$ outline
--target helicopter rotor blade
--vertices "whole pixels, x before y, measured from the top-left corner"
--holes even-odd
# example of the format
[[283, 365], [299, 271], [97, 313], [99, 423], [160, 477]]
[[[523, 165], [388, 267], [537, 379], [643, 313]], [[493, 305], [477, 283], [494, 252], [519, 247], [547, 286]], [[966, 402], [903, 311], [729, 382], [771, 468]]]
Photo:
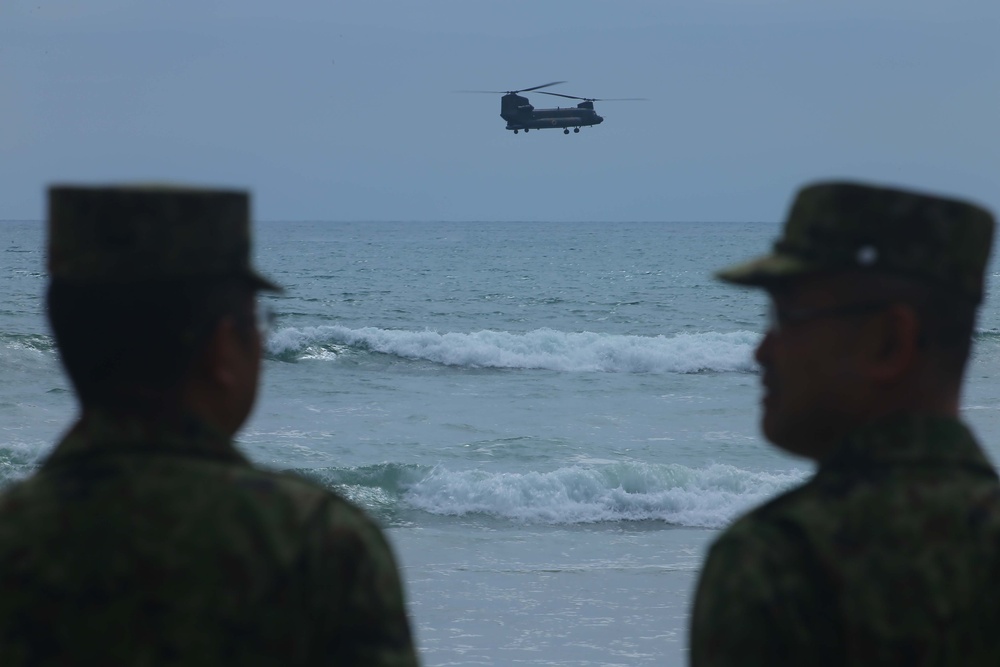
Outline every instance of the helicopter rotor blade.
[[557, 96], [565, 98], [581, 100], [588, 101], [595, 101], [587, 98], [575, 96], [558, 93], [543, 91], [539, 91], [540, 94], [544, 94], [553, 96]]
[[499, 91], [489, 90], [464, 90], [452, 91], [456, 93], [477, 93], [500, 94], [515, 94], [533, 91], [560, 84], [565, 83], [565, 81], [556, 81], [541, 85], [518, 90]]
[[648, 101], [648, 98], [589, 98], [543, 91], [539, 91], [539, 93], [553, 96], [557, 96], [566, 98], [592, 102], [599, 101]]
[[[514, 93], [527, 92], [537, 90], [548, 87], [560, 84], [565, 83], [565, 81], [556, 81], [537, 86], [514, 91], [509, 91]], [[554, 93], [546, 93], [549, 94], [556, 94]]]

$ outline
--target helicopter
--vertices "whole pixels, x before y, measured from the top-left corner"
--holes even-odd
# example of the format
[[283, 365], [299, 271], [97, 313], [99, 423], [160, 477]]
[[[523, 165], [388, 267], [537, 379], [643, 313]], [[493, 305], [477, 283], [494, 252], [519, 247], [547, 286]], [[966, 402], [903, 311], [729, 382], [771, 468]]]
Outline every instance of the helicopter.
[[[564, 83], [566, 81], [557, 81], [513, 91], [486, 91], [474, 90], [457, 92], [502, 94], [501, 101], [501, 116], [507, 123], [506, 128], [516, 134], [522, 130], [526, 133], [532, 129], [562, 128], [564, 134], [569, 134], [572, 127], [574, 133], [579, 133], [581, 127], [598, 125], [604, 121], [603, 117], [597, 114], [594, 108], [594, 101], [638, 101], [646, 98], [589, 98], [544, 91], [540, 89]], [[575, 107], [561, 108], [537, 109], [527, 99], [518, 93], [537, 91], [541, 94], [566, 98], [580, 101]]]

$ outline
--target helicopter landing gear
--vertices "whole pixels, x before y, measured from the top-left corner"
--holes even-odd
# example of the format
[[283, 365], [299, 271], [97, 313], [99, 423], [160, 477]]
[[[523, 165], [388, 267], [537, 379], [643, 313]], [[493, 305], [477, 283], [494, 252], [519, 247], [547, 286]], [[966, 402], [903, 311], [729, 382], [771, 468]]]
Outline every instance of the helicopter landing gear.
[[529, 130], [529, 128], [525, 128], [524, 131], [526, 134]]
[[514, 134], [518, 134], [518, 130], [516, 129], [514, 129], [513, 132]]
[[564, 134], [569, 134], [569, 129], [567, 128], [568, 129], [564, 129]]
[[580, 128], [578, 127], [576, 128], [574, 128], [574, 133], [578, 133], [580, 132]]

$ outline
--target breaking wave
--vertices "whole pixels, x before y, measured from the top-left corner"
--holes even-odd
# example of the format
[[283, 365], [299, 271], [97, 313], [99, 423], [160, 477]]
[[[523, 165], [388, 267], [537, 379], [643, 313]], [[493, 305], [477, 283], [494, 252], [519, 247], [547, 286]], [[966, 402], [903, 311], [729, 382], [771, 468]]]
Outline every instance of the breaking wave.
[[414, 509], [437, 515], [461, 517], [479, 515], [521, 523], [544, 524], [577, 524], [656, 520], [677, 526], [718, 528], [726, 525], [741, 513], [803, 480], [805, 473], [798, 471], [754, 472], [723, 464], [712, 464], [703, 468], [692, 468], [677, 464], [651, 464], [633, 462], [586, 466], [569, 466], [548, 472], [502, 473], [477, 470], [452, 471], [442, 466], [433, 467], [386, 464], [357, 468], [302, 471], [305, 475], [337, 491], [383, 518], [400, 509]]
[[679, 373], [716, 372], [753, 372], [756, 367], [752, 357], [753, 349], [760, 337], [757, 333], [748, 332], [681, 334], [651, 337], [562, 331], [542, 329], [521, 333], [487, 330], [470, 333], [440, 333], [432, 331], [391, 330], [369, 327], [354, 330], [340, 325], [282, 329], [272, 334], [267, 345], [268, 356], [282, 361], [333, 360], [350, 353], [376, 353], [452, 366], [474, 368], [537, 369], [572, 372]]

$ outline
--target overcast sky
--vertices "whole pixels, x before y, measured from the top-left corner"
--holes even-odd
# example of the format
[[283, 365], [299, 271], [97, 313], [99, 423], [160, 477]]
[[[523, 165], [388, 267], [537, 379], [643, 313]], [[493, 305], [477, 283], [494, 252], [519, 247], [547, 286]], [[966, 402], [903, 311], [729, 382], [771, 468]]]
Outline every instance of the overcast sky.
[[[551, 0], [488, 2], [477, 0], [173, 0], [164, 3], [121, 0], [0, 0], [0, 219], [44, 218], [44, 187], [53, 182], [165, 181], [249, 188], [260, 220], [780, 220], [797, 185], [824, 177], [851, 177], [920, 187], [975, 199], [1000, 212], [1000, 2], [904, 0], [831, 1], [805, 0]], [[505, 90], [528, 87], [555, 80], [568, 81], [552, 91], [591, 97], [646, 97], [646, 102], [597, 102], [605, 124], [565, 136], [558, 129], [515, 135], [504, 128], [498, 95], [454, 93], [463, 89]], [[570, 101], [528, 93], [538, 108]]]

